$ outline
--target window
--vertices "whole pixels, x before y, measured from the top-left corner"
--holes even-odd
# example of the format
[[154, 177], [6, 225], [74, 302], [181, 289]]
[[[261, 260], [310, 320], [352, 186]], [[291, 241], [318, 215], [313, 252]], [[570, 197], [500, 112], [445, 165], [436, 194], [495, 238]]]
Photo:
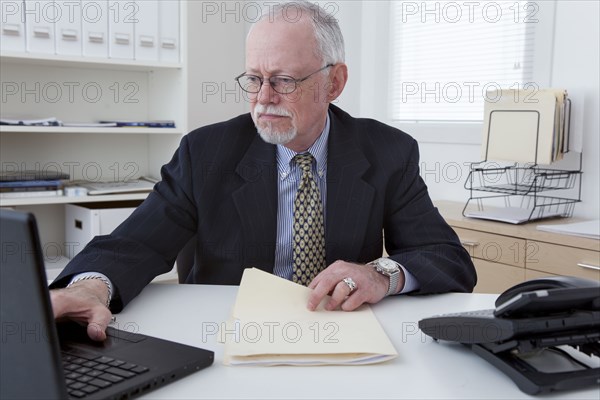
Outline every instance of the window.
[[[539, 3], [522, 1], [420, 1], [416, 2], [395, 1], [390, 4], [390, 84], [389, 119], [397, 121], [481, 121], [483, 117], [483, 104], [487, 91], [491, 89], [490, 98], [496, 89], [520, 89], [531, 85], [546, 86], [547, 82], [540, 83], [540, 76], [535, 67], [536, 59], [536, 30], [539, 30], [540, 8]], [[547, 65], [551, 65], [551, 57], [544, 60]]]

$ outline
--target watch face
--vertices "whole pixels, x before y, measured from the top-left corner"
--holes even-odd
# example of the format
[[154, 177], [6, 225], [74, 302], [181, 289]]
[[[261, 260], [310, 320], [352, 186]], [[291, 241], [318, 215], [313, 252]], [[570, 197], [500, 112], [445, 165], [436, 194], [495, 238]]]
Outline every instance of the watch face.
[[381, 269], [382, 270], [387, 273], [392, 273], [398, 270], [398, 268], [397, 264], [393, 261], [387, 258], [382, 258], [378, 260], [378, 264]]

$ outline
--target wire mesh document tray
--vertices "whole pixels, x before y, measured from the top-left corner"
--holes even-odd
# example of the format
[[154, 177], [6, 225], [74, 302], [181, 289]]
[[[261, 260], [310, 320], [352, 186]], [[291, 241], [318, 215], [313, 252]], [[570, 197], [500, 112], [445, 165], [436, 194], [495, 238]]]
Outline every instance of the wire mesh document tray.
[[463, 210], [463, 215], [468, 217], [494, 220], [509, 223], [518, 224], [539, 219], [555, 217], [571, 217], [576, 203], [581, 201], [581, 170], [561, 170], [541, 167], [533, 165], [527, 166], [522, 166], [515, 164], [508, 166], [501, 166], [484, 162], [471, 164], [471, 169], [464, 186], [469, 192], [470, 196]]
[[[575, 204], [581, 201], [582, 153], [576, 153], [574, 159], [568, 160], [579, 165], [568, 169], [549, 165], [543, 166], [533, 163], [523, 164], [515, 162], [505, 163], [487, 160], [487, 151], [486, 160], [472, 163], [464, 186], [469, 192], [469, 197], [463, 209], [463, 215], [467, 217], [492, 220], [517, 224], [545, 218], [566, 217], [572, 217]], [[565, 136], [563, 154], [569, 153], [569, 126], [571, 106], [571, 102], [567, 101], [564, 105], [564, 111], [566, 126], [564, 126]], [[539, 129], [535, 135], [539, 136]]]
[[555, 217], [571, 217], [576, 203], [581, 202], [581, 171], [556, 170], [534, 166], [514, 166], [488, 168], [478, 166], [482, 163], [473, 163], [464, 187], [469, 191], [470, 195], [463, 210], [463, 215], [468, 217], [486, 219], [517, 224], [539, 219]]
[[556, 170], [548, 168], [542, 168], [535, 166], [521, 167], [516, 164], [511, 166], [503, 167], [477, 167], [476, 165], [482, 163], [473, 163], [467, 180], [464, 187], [469, 190], [490, 192], [514, 195], [526, 195], [539, 193], [544, 191], [574, 189], [581, 171], [576, 171]]

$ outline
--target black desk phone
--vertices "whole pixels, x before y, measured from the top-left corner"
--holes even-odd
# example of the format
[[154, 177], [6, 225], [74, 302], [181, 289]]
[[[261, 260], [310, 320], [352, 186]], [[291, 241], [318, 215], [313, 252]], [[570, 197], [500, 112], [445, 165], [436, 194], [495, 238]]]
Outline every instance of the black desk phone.
[[[473, 351], [508, 375], [523, 392], [530, 394], [581, 388], [590, 385], [600, 384], [600, 300], [600, 282], [576, 277], [558, 276], [531, 280], [517, 285], [505, 291], [497, 298], [494, 309], [481, 310], [433, 316], [419, 321], [419, 328], [434, 339], [461, 343], [470, 347]], [[553, 357], [561, 357], [571, 368], [557, 372], [543, 372], [545, 358], [550, 352]], [[536, 355], [539, 360], [533, 362]]]

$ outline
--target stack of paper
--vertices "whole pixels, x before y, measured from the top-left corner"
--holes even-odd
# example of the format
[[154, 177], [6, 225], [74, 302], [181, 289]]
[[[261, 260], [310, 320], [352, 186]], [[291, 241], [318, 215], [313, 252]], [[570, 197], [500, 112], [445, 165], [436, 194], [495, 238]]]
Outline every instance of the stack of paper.
[[48, 118], [42, 118], [16, 119], [0, 118], [0, 125], [23, 126], [61, 126], [63, 123], [54, 117], [50, 117]]
[[240, 286], [229, 327], [222, 331], [227, 333], [222, 339], [225, 343], [225, 355], [224, 364], [229, 365], [358, 365], [382, 362], [396, 357], [397, 353], [369, 306], [365, 305], [352, 312], [324, 310], [325, 299], [316, 311], [308, 311], [307, 304], [311, 289], [294, 283], [257, 269], [253, 268], [245, 270]]
[[69, 174], [56, 171], [28, 170], [12, 171], [0, 171], [0, 199], [28, 198], [35, 197], [51, 197], [62, 196], [65, 183], [69, 178]]
[[148, 177], [141, 177], [136, 180], [112, 182], [103, 182], [81, 181], [76, 182], [78, 186], [86, 189], [88, 195], [98, 195], [115, 194], [126, 193], [149, 192], [153, 190], [156, 181]]
[[484, 109], [484, 134], [482, 144], [482, 160], [499, 160], [538, 164], [549, 164], [562, 158], [568, 144], [564, 128], [568, 125], [566, 109], [567, 93], [564, 89], [542, 89], [533, 88], [520, 90], [502, 90], [498, 93], [490, 92], [486, 98]]
[[555, 233], [571, 235], [595, 239], [600, 239], [600, 220], [591, 220], [567, 224], [538, 225], [536, 229], [543, 231]]
[[559, 217], [563, 215], [564, 211], [553, 209], [547, 210], [541, 207], [535, 209], [533, 208], [507, 207], [501, 208], [488, 207], [483, 211], [466, 211], [464, 215], [467, 217], [489, 220], [515, 224], [519, 224], [533, 220], [544, 218]]

